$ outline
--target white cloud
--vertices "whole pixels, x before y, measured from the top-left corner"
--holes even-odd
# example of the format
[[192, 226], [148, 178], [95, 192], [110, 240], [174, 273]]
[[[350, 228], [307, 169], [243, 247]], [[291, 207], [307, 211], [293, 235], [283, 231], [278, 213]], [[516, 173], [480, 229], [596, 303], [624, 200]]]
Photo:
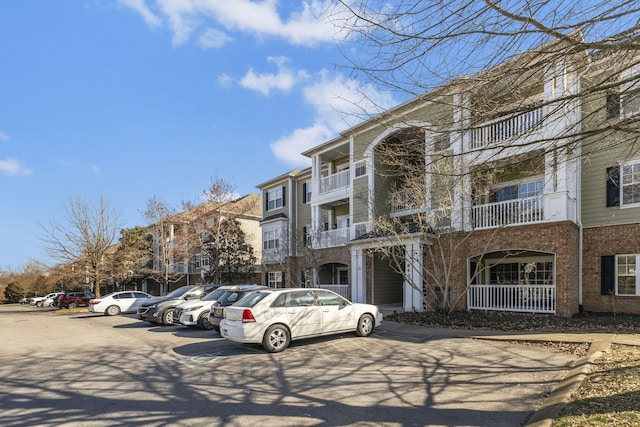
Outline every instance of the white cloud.
[[339, 135], [339, 133], [356, 124], [397, 104], [388, 93], [378, 91], [367, 85], [362, 85], [352, 79], [348, 79], [341, 75], [335, 75], [331, 77], [325, 72], [320, 74], [320, 80], [306, 87], [303, 92], [305, 101], [315, 109], [316, 115], [311, 126], [297, 129], [270, 144], [271, 148], [276, 157], [291, 166], [298, 166], [305, 167], [309, 165], [309, 159], [299, 154]]
[[308, 77], [304, 70], [293, 71], [285, 66], [289, 59], [283, 56], [277, 57], [269, 57], [268, 61], [276, 64], [278, 71], [277, 75], [273, 73], [257, 74], [251, 68], [247, 73], [240, 81], [241, 86], [247, 89], [255, 90], [265, 95], [269, 95], [270, 91], [274, 89], [287, 92], [298, 82]]
[[210, 20], [230, 30], [253, 34], [259, 37], [269, 36], [284, 38], [291, 44], [309, 46], [332, 41], [341, 37], [339, 30], [331, 23], [330, 19], [342, 5], [334, 5], [331, 0], [311, 0], [302, 2], [302, 9], [292, 12], [287, 16], [281, 16], [278, 6], [282, 3], [275, 0], [265, 0], [257, 2], [250, 0], [149, 0], [149, 4], [153, 5], [154, 13], [144, 0], [120, 0], [120, 3], [138, 12], [150, 26], [158, 27], [164, 19], [173, 33], [173, 43], [177, 45], [186, 43], [194, 32], [210, 25]]
[[19, 160], [11, 158], [7, 158], [0, 161], [0, 172], [11, 176], [15, 176], [19, 175], [28, 176], [32, 174], [32, 170], [24, 167]]
[[9, 141], [10, 138], [9, 137], [6, 133], [0, 132], [0, 141]]
[[161, 18], [154, 14], [147, 6], [145, 0], [119, 0], [119, 3], [125, 6], [130, 8], [139, 13], [147, 24], [151, 27], [158, 27], [162, 25], [162, 21]]
[[95, 164], [93, 164], [92, 163], [91, 168], [94, 173], [94, 174], [99, 175], [101, 174], [101, 170], [99, 166]]
[[232, 87], [233, 85], [233, 81], [232, 77], [225, 73], [220, 73], [217, 77], [218, 84], [222, 87], [227, 89]]
[[205, 31], [199, 38], [198, 44], [204, 49], [219, 48], [228, 42], [233, 40], [232, 38], [223, 32], [215, 29], [210, 28]]

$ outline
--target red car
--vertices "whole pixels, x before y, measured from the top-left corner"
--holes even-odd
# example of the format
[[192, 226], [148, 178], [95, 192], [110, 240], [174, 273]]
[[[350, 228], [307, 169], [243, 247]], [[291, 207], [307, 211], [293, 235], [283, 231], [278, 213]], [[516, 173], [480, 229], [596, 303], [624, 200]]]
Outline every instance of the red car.
[[73, 292], [69, 293], [66, 293], [60, 296], [57, 302], [59, 308], [74, 308], [82, 306], [88, 306], [91, 299], [96, 297], [92, 293], [86, 292]]

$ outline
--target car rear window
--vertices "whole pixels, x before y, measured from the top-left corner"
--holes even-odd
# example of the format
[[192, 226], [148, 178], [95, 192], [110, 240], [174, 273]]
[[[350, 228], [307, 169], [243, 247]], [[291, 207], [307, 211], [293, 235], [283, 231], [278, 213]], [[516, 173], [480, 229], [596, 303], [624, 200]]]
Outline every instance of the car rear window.
[[260, 301], [266, 297], [269, 293], [267, 292], [254, 292], [249, 295], [242, 299], [242, 300], [235, 304], [236, 306], [247, 307], [253, 307]]

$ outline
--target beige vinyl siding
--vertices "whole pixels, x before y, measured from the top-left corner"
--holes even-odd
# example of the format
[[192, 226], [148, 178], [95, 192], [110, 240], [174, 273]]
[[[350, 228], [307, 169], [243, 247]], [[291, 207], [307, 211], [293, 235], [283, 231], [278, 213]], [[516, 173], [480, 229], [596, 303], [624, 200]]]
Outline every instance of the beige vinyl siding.
[[[631, 159], [636, 159], [640, 161], [640, 152], [638, 144], [631, 140], [626, 140], [630, 135], [619, 132], [610, 131], [599, 133], [583, 141], [582, 186], [582, 222], [585, 227], [593, 227], [620, 224], [640, 223], [640, 207], [606, 207], [606, 194], [607, 168], [619, 165]], [[606, 119], [606, 111], [605, 96], [601, 95], [587, 100], [583, 103], [583, 116], [585, 120], [585, 129], [587, 133], [592, 126], [603, 127], [602, 123], [608, 120], [612, 126], [619, 118]]]
[[352, 215], [353, 219], [353, 223], [360, 223], [369, 221], [368, 214], [368, 176], [366, 175], [354, 179], [352, 184], [353, 194], [353, 210]]
[[382, 259], [381, 255], [377, 254], [373, 258], [374, 292], [374, 304], [395, 304], [402, 303], [403, 299], [403, 277], [392, 269], [387, 260]]

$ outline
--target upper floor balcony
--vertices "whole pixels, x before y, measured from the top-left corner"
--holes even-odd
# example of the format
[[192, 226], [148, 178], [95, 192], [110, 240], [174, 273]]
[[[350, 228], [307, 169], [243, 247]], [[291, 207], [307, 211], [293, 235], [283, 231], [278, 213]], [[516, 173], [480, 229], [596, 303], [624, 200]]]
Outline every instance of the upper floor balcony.
[[537, 131], [541, 129], [543, 125], [543, 107], [537, 107], [525, 112], [495, 119], [473, 128], [471, 131], [470, 149], [477, 149], [492, 145], [497, 144], [521, 137], [529, 133]]
[[371, 230], [371, 226], [370, 223], [363, 222], [354, 224], [348, 227], [322, 231], [309, 231], [306, 238], [307, 246], [312, 249], [322, 249], [347, 245], [350, 241], [359, 237]]

